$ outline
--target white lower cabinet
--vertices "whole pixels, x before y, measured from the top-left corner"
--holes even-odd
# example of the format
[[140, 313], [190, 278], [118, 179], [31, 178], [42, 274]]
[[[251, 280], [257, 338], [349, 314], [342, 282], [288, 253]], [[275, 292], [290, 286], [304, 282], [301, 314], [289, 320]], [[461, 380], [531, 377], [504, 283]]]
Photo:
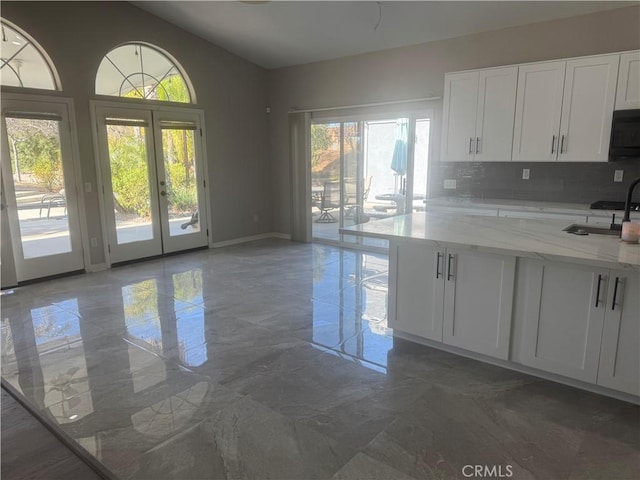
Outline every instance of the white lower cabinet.
[[588, 382], [595, 383], [597, 376], [601, 336], [606, 304], [606, 292], [608, 277], [608, 270], [584, 266], [524, 259], [520, 263], [519, 268], [525, 268], [525, 287], [520, 292], [523, 309], [523, 340], [522, 363], [535, 368]]
[[522, 315], [521, 323], [522, 335], [520, 362], [524, 365], [631, 394], [640, 395], [640, 301], [640, 277], [639, 273], [555, 262], [545, 262], [528, 259], [520, 259], [518, 268], [523, 270], [519, 276], [523, 283], [518, 290], [518, 302], [522, 303], [520, 311]]
[[391, 240], [390, 247], [389, 321], [394, 330], [477, 353], [640, 397], [640, 273], [554, 261], [549, 261], [422, 244], [418, 241]]
[[391, 242], [390, 254], [392, 294], [390, 300], [390, 318], [392, 329], [426, 338], [494, 357], [508, 359], [508, 354], [514, 281], [515, 261], [514, 257], [427, 246], [400, 242]]
[[504, 359], [508, 359], [510, 335], [515, 271], [515, 257], [451, 249], [447, 249], [444, 269], [444, 308], [443, 339], [444, 343], [493, 357]]
[[401, 242], [390, 242], [390, 284], [396, 288], [390, 288], [389, 309], [389, 317], [392, 328], [403, 332], [437, 341], [442, 341], [443, 298], [444, 292], [443, 274], [441, 270], [443, 252], [437, 247]]
[[606, 310], [602, 335], [597, 383], [602, 386], [640, 396], [640, 274], [617, 270], [611, 270], [609, 276], [609, 283], [607, 291]]

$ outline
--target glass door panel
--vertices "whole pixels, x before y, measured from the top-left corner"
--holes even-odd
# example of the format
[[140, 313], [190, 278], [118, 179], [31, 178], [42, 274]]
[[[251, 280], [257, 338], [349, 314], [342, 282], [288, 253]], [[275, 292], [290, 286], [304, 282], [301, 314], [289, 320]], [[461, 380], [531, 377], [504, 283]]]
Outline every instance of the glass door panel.
[[148, 154], [146, 148], [147, 126], [138, 126], [111, 124], [107, 124], [106, 129], [109, 157], [109, 168], [111, 179], [115, 217], [116, 243], [120, 245], [153, 239], [153, 233], [150, 207], [151, 203], [149, 183], [149, 171], [147, 163]]
[[315, 123], [311, 125], [311, 191], [312, 237], [332, 241], [339, 241], [340, 237], [338, 232], [340, 223], [341, 188], [340, 184], [341, 172], [341, 160], [342, 156], [341, 145], [342, 123], [330, 122], [332, 123]]
[[156, 150], [160, 153], [157, 164], [163, 248], [165, 253], [200, 247], [207, 245], [207, 231], [204, 195], [204, 182], [199, 115], [195, 113], [161, 111], [154, 113], [155, 134], [157, 146]]
[[99, 141], [106, 226], [111, 262], [119, 262], [161, 254], [162, 246], [157, 195], [151, 115], [149, 111], [97, 108]]
[[3, 133], [4, 147], [2, 167], [5, 200], [8, 207], [9, 228], [18, 282], [83, 269], [84, 265], [74, 178], [67, 104], [8, 100], [3, 102]]
[[10, 145], [10, 158], [18, 211], [19, 234], [23, 254], [25, 259], [70, 252], [71, 248], [70, 232], [65, 199], [65, 187], [62, 166], [62, 157], [59, 128], [59, 120], [14, 118], [5, 116], [7, 134]]
[[[343, 153], [343, 170], [342, 174], [343, 180], [342, 185], [343, 189], [341, 215], [342, 219], [341, 226], [351, 226], [362, 222], [364, 213], [363, 196], [362, 160], [360, 122], [345, 122], [343, 125], [343, 145], [342, 149]], [[350, 235], [346, 235], [341, 239], [345, 242], [354, 242], [357, 238]]]
[[413, 186], [412, 190], [413, 194], [413, 211], [423, 211], [425, 206], [424, 199], [426, 198], [428, 182], [428, 170], [429, 148], [430, 128], [431, 122], [429, 118], [418, 118], [415, 122], [415, 148], [414, 159]]

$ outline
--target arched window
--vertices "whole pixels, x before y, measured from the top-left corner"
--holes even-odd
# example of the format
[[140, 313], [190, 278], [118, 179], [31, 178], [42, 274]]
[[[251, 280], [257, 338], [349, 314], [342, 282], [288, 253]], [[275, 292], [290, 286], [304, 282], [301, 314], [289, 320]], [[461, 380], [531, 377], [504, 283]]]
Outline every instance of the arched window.
[[187, 103], [196, 102], [188, 78], [176, 61], [170, 58], [169, 54], [154, 46], [141, 43], [129, 43], [117, 47], [109, 52], [103, 59], [99, 67], [96, 78], [96, 94], [123, 97]]
[[4, 19], [0, 19], [1, 31], [0, 85], [7, 86], [52, 90], [61, 90], [60, 84], [57, 74], [49, 57], [39, 44], [19, 28]]

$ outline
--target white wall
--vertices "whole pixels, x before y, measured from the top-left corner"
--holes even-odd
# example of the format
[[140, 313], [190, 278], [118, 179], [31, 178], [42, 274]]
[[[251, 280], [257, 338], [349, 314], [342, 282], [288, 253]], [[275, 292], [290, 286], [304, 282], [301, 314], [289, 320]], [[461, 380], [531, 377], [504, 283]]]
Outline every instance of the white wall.
[[[272, 171], [273, 231], [290, 232], [290, 168], [287, 111], [297, 108], [312, 108], [380, 102], [443, 95], [445, 72], [636, 49], [640, 48], [640, 7], [633, 6], [625, 8], [576, 17], [483, 33], [441, 41], [270, 71], [268, 75], [270, 110], [270, 160]], [[544, 8], [544, 2], [540, 2], [540, 8]]]

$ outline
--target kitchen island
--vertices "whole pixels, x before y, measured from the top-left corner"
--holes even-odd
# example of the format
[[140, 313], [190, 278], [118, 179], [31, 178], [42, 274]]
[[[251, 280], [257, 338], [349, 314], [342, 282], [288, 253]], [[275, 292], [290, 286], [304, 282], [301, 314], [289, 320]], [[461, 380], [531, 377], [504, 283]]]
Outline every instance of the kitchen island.
[[602, 235], [575, 236], [562, 231], [568, 222], [497, 217], [453, 216], [427, 212], [394, 217], [341, 229], [341, 233], [389, 240], [389, 321], [395, 336], [634, 402], [640, 404], [640, 245], [622, 243], [617, 237]]

